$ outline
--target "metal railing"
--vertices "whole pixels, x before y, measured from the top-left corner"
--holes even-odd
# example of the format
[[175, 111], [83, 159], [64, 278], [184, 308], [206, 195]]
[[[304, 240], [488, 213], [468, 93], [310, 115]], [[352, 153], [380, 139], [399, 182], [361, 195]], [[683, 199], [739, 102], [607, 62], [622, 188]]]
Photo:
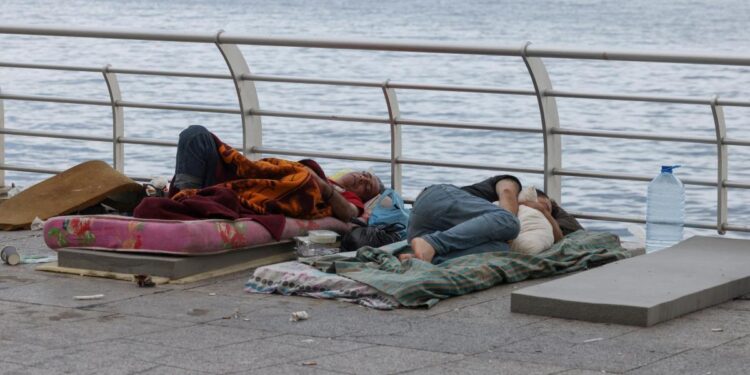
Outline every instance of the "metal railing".
[[[712, 144], [717, 146], [717, 176], [713, 179], [683, 179], [683, 184], [716, 187], [716, 223], [688, 222], [687, 227], [714, 229], [721, 233], [729, 230], [750, 232], [750, 227], [727, 223], [727, 188], [750, 189], [750, 181], [728, 181], [727, 145], [750, 146], [750, 141], [727, 138], [723, 107], [750, 107], [750, 101], [730, 100], [716, 97], [704, 98], [560, 91], [554, 89], [543, 58], [750, 66], [750, 56], [699, 55], [679, 53], [648, 53], [633, 51], [604, 51], [535, 47], [529, 43], [500, 47], [478, 44], [368, 40], [243, 36], [220, 31], [215, 33], [178, 33], [34, 27], [0, 25], [0, 34], [6, 34], [121, 39], [148, 41], [205, 43], [216, 45], [224, 58], [230, 74], [211, 74], [199, 72], [169, 71], [24, 63], [0, 61], [1, 67], [101, 73], [109, 91], [109, 100], [96, 100], [61, 97], [22, 95], [0, 91], [0, 186], [4, 185], [5, 170], [29, 172], [56, 173], [60, 171], [5, 164], [3, 138], [4, 134], [25, 136], [83, 140], [113, 143], [114, 169], [124, 171], [124, 144], [175, 146], [176, 142], [124, 137], [124, 108], [137, 108], [234, 114], [241, 115], [243, 130], [243, 153], [254, 159], [264, 153], [390, 163], [392, 186], [399, 191], [402, 186], [402, 165], [418, 165], [543, 174], [545, 192], [559, 200], [561, 193], [561, 176], [639, 181], [649, 181], [653, 176], [573, 170], [562, 166], [561, 135]], [[533, 82], [533, 90], [478, 86], [438, 85], [405, 82], [328, 79], [258, 75], [252, 73], [238, 45], [315, 48], [521, 57]], [[691, 137], [629, 132], [569, 129], [560, 127], [556, 98], [568, 98], [686, 104], [710, 107], [713, 115], [715, 137]], [[504, 131], [542, 134], [544, 142], [544, 165], [542, 169], [513, 166], [434, 161], [403, 157], [401, 131], [403, 126], [419, 126]], [[542, 128], [498, 126], [494, 124], [405, 118], [400, 115], [397, 93], [399, 89], [529, 96], [537, 97]], [[262, 143], [262, 117], [278, 117], [387, 124], [390, 128], [390, 155], [384, 156], [298, 151], [264, 147]], [[388, 117], [266, 110], [260, 108], [254, 82], [269, 82], [377, 88], [382, 91]], [[112, 109], [112, 137], [101, 137], [4, 128], [3, 100], [11, 100], [108, 106]], [[118, 83], [117, 74], [232, 80], [240, 108], [135, 102], [123, 100]], [[640, 223], [646, 222], [643, 218], [575, 213], [578, 217], [588, 219]]]

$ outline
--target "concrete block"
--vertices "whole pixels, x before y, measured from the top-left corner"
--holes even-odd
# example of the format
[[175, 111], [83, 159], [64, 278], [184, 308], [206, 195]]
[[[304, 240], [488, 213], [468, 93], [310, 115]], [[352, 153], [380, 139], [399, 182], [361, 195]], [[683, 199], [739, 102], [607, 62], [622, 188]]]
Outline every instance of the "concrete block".
[[511, 294], [511, 311], [515, 312], [589, 321], [641, 326], [649, 326], [739, 297], [750, 292], [750, 240], [744, 240], [709, 237], [693, 237], [674, 246], [654, 253], [627, 259], [539, 285], [515, 291]]
[[294, 258], [294, 243], [290, 241], [281, 241], [276, 243], [260, 245], [221, 254], [197, 256], [185, 256], [157, 255], [76, 249], [71, 248], [58, 250], [58, 265], [62, 267], [75, 268], [130, 274], [141, 274], [166, 277], [172, 279], [177, 279], [226, 267], [257, 260], [271, 256], [287, 254], [290, 260]]

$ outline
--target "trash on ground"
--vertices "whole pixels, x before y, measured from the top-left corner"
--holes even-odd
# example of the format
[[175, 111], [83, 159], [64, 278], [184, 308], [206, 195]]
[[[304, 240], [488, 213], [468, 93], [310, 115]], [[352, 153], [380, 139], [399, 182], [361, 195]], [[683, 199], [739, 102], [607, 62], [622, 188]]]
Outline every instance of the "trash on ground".
[[74, 296], [74, 299], [77, 300], [94, 300], [103, 298], [105, 296], [102, 294], [96, 294], [94, 295], [86, 295]]
[[133, 277], [138, 287], [153, 287], [156, 285], [155, 283], [149, 275], [134, 275]]
[[12, 266], [19, 264], [21, 260], [16, 248], [13, 246], [5, 246], [0, 252], [0, 259], [5, 263]]
[[45, 221], [39, 218], [40, 217], [35, 217], [32, 222], [30, 226], [30, 230], [34, 231], [38, 231], [43, 229], [44, 227]]
[[583, 343], [587, 343], [601, 341], [604, 339], [600, 337], [601, 338], [595, 338], [584, 340]]
[[216, 296], [216, 293], [214, 292], [212, 292], [207, 294], [210, 296]]
[[57, 253], [52, 255], [45, 255], [43, 256], [39, 255], [23, 256], [21, 259], [21, 263], [26, 264], [34, 264], [54, 262], [58, 260]]
[[239, 317], [239, 309], [235, 309], [235, 311], [230, 315], [222, 317], [224, 319], [238, 319]]
[[317, 365], [317, 362], [315, 361], [308, 361], [301, 363], [306, 366], [313, 366]]
[[301, 340], [301, 342], [306, 343], [314, 343], [315, 340], [313, 339], [304, 339], [306, 340]]
[[306, 320], [309, 319], [309, 316], [307, 312], [305, 311], [300, 311], [296, 312], [293, 312], [291, 315], [290, 321], [294, 321], [294, 322], [302, 320]]
[[722, 332], [724, 331], [723, 328], [712, 328], [711, 331], [714, 332]]

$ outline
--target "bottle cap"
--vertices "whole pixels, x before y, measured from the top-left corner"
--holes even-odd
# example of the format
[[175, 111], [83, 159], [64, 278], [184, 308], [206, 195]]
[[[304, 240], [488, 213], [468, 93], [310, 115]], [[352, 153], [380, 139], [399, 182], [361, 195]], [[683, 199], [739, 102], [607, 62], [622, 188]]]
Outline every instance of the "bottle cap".
[[661, 173], [672, 173], [674, 168], [675, 169], [681, 167], [681, 165], [662, 165], [661, 168]]

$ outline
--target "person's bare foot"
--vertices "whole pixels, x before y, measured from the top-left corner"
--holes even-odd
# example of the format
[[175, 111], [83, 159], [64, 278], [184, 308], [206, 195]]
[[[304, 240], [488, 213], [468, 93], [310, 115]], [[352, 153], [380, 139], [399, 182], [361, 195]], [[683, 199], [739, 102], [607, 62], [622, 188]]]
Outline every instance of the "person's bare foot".
[[425, 240], [419, 237], [417, 237], [411, 240], [410, 245], [415, 254], [402, 254], [404, 255], [409, 255], [403, 259], [400, 258], [402, 261], [413, 257], [424, 261], [430, 263], [435, 255], [435, 251], [431, 244]]

